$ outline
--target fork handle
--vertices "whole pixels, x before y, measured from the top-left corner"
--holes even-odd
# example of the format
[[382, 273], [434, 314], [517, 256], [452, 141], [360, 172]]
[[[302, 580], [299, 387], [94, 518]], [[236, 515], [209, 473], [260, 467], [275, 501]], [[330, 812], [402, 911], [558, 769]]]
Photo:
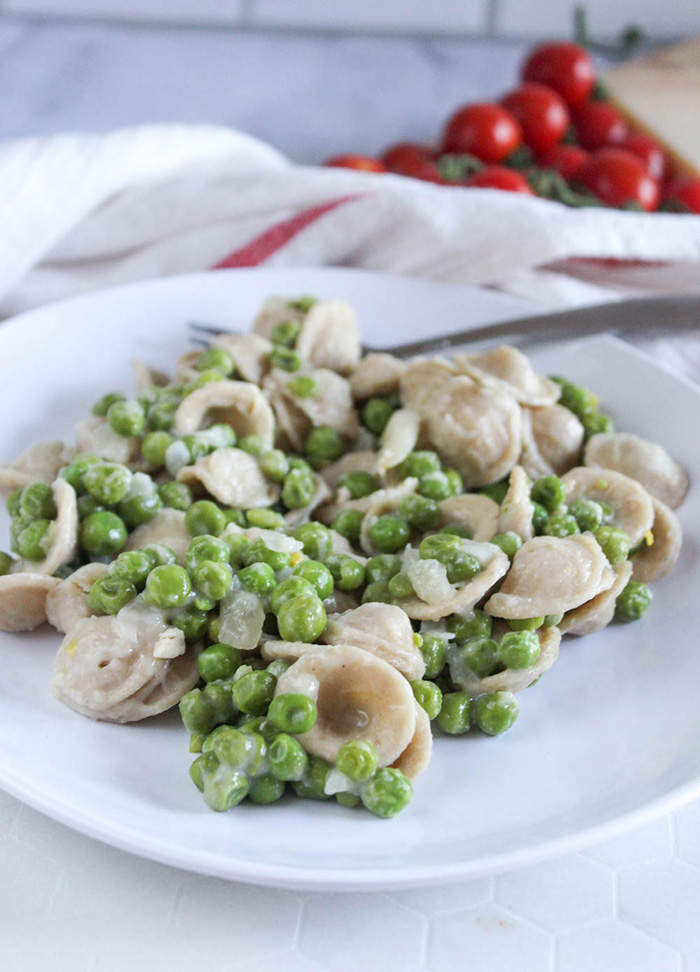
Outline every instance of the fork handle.
[[647, 334], [700, 328], [700, 295], [662, 295], [652, 297], [634, 298], [482, 325], [451, 334], [439, 335], [404, 344], [379, 348], [364, 347], [365, 352], [387, 352], [401, 359], [427, 353], [433, 353], [470, 343], [488, 340], [505, 340], [518, 345], [581, 337], [604, 332], [643, 331]]

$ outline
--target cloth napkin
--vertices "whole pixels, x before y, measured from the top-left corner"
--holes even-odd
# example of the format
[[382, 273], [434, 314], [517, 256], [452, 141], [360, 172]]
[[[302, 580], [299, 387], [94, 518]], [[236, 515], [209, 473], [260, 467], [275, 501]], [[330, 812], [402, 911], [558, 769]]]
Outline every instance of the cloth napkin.
[[[552, 306], [571, 306], [612, 299], [629, 290], [700, 291], [700, 217], [567, 208], [557, 203], [513, 193], [439, 186], [393, 175], [381, 176], [350, 170], [295, 166], [273, 148], [240, 132], [218, 127], [153, 125], [100, 134], [71, 134], [3, 142], [0, 151], [0, 313], [6, 316], [48, 301], [134, 280], [212, 268], [263, 265], [346, 265], [455, 282], [487, 285]], [[666, 361], [700, 376], [700, 341], [686, 338], [663, 343]]]

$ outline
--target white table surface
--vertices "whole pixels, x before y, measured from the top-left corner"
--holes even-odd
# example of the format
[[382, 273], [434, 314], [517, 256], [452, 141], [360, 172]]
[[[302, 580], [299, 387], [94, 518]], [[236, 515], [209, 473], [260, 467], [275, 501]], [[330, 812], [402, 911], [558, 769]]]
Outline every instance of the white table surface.
[[[334, 895], [267, 890], [201, 877], [133, 857], [68, 830], [0, 792], [0, 965], [21, 972], [178, 972], [231, 970], [245, 972], [450, 972], [467, 968], [476, 972], [700, 972], [700, 804], [585, 852], [506, 875], [437, 889], [375, 894]], [[79, 128], [97, 130], [150, 121], [213, 122], [237, 126], [272, 142], [297, 161], [314, 162], [338, 151], [374, 151], [400, 138], [430, 138], [451, 108], [462, 101], [491, 95], [511, 85], [524, 48], [493, 41], [450, 42], [355, 38], [328, 39], [207, 32], [152, 31], [31, 24], [0, 19], [0, 138]]]

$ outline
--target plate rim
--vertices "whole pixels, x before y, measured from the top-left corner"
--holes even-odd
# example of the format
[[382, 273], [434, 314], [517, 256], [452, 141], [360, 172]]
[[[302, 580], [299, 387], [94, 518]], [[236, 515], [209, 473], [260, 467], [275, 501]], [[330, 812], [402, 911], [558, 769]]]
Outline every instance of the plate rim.
[[[98, 841], [143, 858], [196, 873], [251, 884], [285, 889], [357, 892], [363, 890], [380, 891], [444, 885], [510, 871], [578, 851], [629, 832], [678, 809], [700, 797], [700, 767], [695, 777], [626, 813], [563, 836], [538, 841], [525, 847], [463, 861], [434, 865], [405, 865], [401, 868], [374, 867], [359, 871], [343, 868], [322, 869], [236, 860], [153, 837], [84, 809], [67, 799], [57, 806], [47, 791], [17, 776], [0, 761], [0, 787], [15, 798], [61, 824]], [[345, 267], [246, 267], [215, 272], [218, 278], [240, 279], [241, 275], [267, 277], [288, 274], [367, 278], [430, 286], [438, 290], [477, 290], [521, 313], [541, 305], [482, 287]], [[213, 270], [133, 282], [65, 298], [16, 314], [0, 325], [0, 346], [6, 333], [32, 326], [58, 309], [63, 310], [124, 295], [165, 290], [169, 287], [211, 281]], [[639, 348], [608, 334], [582, 340], [609, 342], [690, 389], [700, 400], [700, 386], [688, 377], [659, 362]]]

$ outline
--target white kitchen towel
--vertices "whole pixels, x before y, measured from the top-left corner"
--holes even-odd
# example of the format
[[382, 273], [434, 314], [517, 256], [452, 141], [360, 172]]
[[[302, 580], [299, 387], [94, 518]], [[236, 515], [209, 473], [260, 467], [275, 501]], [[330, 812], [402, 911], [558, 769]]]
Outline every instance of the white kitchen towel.
[[666, 214], [642, 214], [600, 209], [569, 209], [557, 203], [516, 194], [433, 185], [394, 175], [381, 176], [350, 170], [294, 166], [271, 147], [239, 132], [216, 127], [154, 125], [101, 134], [72, 134], [0, 144], [0, 309], [3, 316], [53, 299], [127, 281], [222, 266], [342, 264], [449, 281], [492, 285], [552, 305], [572, 305], [604, 299], [626, 289], [700, 289], [700, 217]]

